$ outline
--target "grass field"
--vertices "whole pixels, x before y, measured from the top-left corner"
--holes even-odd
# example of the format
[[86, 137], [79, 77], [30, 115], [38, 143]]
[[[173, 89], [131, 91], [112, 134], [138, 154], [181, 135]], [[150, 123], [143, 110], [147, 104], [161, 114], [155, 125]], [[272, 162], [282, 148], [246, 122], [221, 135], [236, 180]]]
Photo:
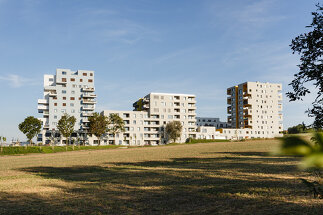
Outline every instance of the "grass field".
[[18, 156], [0, 156], [0, 214], [221, 214], [321, 214], [323, 210], [323, 202], [305, 194], [306, 189], [297, 178], [302, 177], [310, 179], [310, 174], [297, 169], [298, 158], [273, 156], [266, 154], [278, 144], [277, 140], [255, 140], [242, 142], [192, 144], [168, 146], [105, 150], [79, 151], [49, 154], [33, 154]]

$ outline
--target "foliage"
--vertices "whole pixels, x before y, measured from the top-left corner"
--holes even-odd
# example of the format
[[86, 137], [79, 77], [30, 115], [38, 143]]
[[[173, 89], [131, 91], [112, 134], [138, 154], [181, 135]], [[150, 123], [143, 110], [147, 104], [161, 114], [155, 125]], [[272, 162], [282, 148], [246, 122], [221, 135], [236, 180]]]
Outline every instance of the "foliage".
[[26, 118], [25, 119], [21, 124], [20, 122], [19, 127], [18, 125], [20, 131], [25, 134], [29, 142], [31, 143], [33, 137], [35, 137], [40, 131], [42, 126], [42, 122], [36, 118], [32, 116], [30, 116]]
[[230, 142], [230, 140], [220, 139], [198, 139], [188, 138], [186, 141], [186, 143], [205, 143], [220, 142]]
[[125, 124], [123, 120], [118, 114], [113, 114], [113, 113], [109, 115], [108, 122], [107, 132], [114, 135], [121, 132], [124, 132], [125, 130], [124, 126]]
[[165, 131], [169, 139], [173, 141], [173, 142], [177, 142], [176, 141], [181, 135], [182, 129], [182, 125], [180, 121], [171, 121], [173, 122], [168, 122], [166, 126]]
[[[303, 158], [301, 165], [302, 168], [306, 168], [315, 172], [320, 175], [320, 172], [323, 167], [323, 132], [317, 132], [311, 140], [313, 142], [309, 142], [297, 136], [291, 136], [283, 138], [282, 144], [280, 149], [280, 153], [290, 155], [302, 156]], [[314, 198], [323, 198], [323, 188], [320, 176], [317, 181], [312, 182], [305, 179], [300, 179], [307, 187], [311, 193], [313, 193]]]
[[98, 113], [94, 113], [92, 116], [88, 117], [89, 123], [89, 131], [90, 133], [95, 135], [98, 139], [99, 140], [102, 135], [106, 132], [109, 122], [108, 117], [101, 115]]
[[293, 50], [293, 54], [296, 52], [301, 55], [301, 59], [300, 57], [301, 64], [297, 66], [299, 67], [300, 71], [296, 74], [294, 80], [289, 84], [293, 87], [293, 92], [288, 92], [287, 95], [291, 101], [302, 99], [306, 94], [310, 93], [310, 91], [304, 84], [310, 81], [318, 90], [318, 94], [315, 99], [312, 103], [313, 107], [307, 110], [308, 116], [315, 117], [313, 125], [315, 129], [323, 128], [323, 67], [322, 63], [323, 47], [323, 7], [317, 4], [317, 12], [312, 12], [313, 18], [312, 24], [306, 27], [311, 28], [310, 32], [302, 34], [293, 39], [291, 45], [291, 49]]
[[[67, 139], [70, 137], [74, 130], [75, 122], [76, 122], [76, 118], [73, 116], [69, 116], [68, 114], [64, 114], [58, 122], [57, 127], [57, 128], [63, 136]], [[66, 144], [67, 146], [68, 144], [68, 140]]]
[[297, 124], [299, 125], [293, 126], [288, 128], [288, 134], [296, 134], [306, 132], [307, 128], [305, 124], [304, 125], [304, 121], [302, 124]]

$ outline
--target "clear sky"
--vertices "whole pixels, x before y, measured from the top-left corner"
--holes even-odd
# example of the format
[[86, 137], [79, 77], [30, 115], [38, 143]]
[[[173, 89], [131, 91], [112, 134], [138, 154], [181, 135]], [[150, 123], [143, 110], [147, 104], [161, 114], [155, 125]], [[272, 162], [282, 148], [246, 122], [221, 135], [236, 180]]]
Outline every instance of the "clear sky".
[[[28, 115], [40, 117], [37, 111], [37, 99], [43, 96], [43, 74], [54, 74], [57, 68], [94, 70], [97, 99], [97, 112], [106, 109], [131, 110], [133, 101], [151, 92], [188, 93], [197, 95], [197, 116], [219, 117], [226, 121], [226, 89], [239, 83], [253, 81], [283, 83], [284, 93], [290, 91], [289, 84], [298, 70], [299, 56], [292, 54], [289, 44], [295, 36], [306, 31], [305, 26], [310, 24], [312, 20], [311, 12], [315, 10], [318, 0], [151, 0], [0, 0], [0, 136], [5, 136], [10, 140], [14, 137], [24, 141], [24, 136], [18, 129], [18, 125]], [[284, 128], [303, 122], [311, 122], [304, 112], [310, 104], [312, 97], [303, 101], [290, 103], [284, 97]]]

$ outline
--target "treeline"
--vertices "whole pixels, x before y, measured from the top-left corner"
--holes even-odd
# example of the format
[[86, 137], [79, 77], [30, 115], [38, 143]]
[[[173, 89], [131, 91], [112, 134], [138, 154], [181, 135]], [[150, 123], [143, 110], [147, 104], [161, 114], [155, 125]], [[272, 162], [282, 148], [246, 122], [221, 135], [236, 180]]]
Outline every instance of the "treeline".
[[303, 123], [301, 124], [299, 124], [295, 126], [289, 127], [287, 131], [288, 134], [295, 134], [304, 133], [308, 133], [316, 131], [322, 131], [322, 129], [316, 130], [311, 126], [307, 126]]

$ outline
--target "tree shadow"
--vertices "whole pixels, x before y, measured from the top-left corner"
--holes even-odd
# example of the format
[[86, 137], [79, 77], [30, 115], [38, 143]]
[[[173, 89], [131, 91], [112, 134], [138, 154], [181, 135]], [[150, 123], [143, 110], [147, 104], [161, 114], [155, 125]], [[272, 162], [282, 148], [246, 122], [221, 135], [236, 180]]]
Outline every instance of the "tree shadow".
[[35, 194], [13, 193], [0, 193], [0, 214], [15, 214], [19, 211], [36, 214], [215, 214], [219, 213], [230, 214], [315, 214], [322, 210], [322, 205], [309, 205], [293, 203], [293, 196], [304, 198], [303, 193], [298, 191], [303, 186], [293, 179], [283, 179], [282, 175], [297, 173], [298, 169], [293, 165], [286, 165], [282, 160], [254, 160], [262, 154], [244, 154], [245, 157], [233, 157], [229, 156], [210, 158], [176, 158], [166, 161], [151, 161], [124, 163], [107, 163], [100, 166], [43, 167], [24, 168], [19, 170], [44, 178], [59, 180], [69, 184], [67, 185], [57, 185], [64, 191], [60, 193], [53, 193], [50, 198]]

